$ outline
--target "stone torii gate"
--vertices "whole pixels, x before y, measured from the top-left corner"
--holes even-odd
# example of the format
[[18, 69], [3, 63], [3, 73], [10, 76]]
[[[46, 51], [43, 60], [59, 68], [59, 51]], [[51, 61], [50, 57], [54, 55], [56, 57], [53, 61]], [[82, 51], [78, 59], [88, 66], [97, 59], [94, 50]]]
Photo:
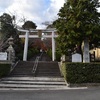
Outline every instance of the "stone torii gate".
[[[28, 42], [29, 38], [41, 38], [41, 35], [43, 39], [44, 38], [51, 38], [52, 40], [52, 61], [56, 60], [55, 59], [55, 38], [59, 36], [55, 33], [57, 32], [56, 29], [52, 28], [53, 29], [37, 29], [27, 30], [19, 29], [17, 30], [26, 34], [24, 35], [19, 35], [19, 38], [25, 38], [24, 48], [23, 61], [27, 61], [27, 57], [28, 47]], [[42, 33], [49, 33], [51, 35], [45, 35], [45, 34], [42, 36]], [[37, 32], [37, 35], [32, 35], [34, 34], [31, 35], [30, 33], [35, 33], [36, 34]], [[40, 36], [39, 37], [39, 35], [40, 35]]]

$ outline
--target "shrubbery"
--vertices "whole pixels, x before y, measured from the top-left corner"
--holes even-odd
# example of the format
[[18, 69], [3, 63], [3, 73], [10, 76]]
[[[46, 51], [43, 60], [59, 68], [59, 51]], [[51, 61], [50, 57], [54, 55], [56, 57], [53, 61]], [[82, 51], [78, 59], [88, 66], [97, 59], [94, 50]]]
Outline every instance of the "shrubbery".
[[56, 60], [59, 61], [61, 60], [61, 52], [56, 50]]
[[0, 62], [0, 78], [9, 74], [11, 66], [11, 64], [1, 64]]
[[46, 54], [52, 59], [52, 49], [48, 49], [50, 50], [47, 50]]
[[62, 72], [65, 78], [68, 83], [74, 83], [72, 84], [77, 83], [100, 83], [100, 63], [64, 63], [62, 67]]
[[[60, 61], [61, 56], [61, 52], [57, 50], [56, 51], [55, 53], [56, 59], [54, 60], [59, 61]], [[47, 55], [52, 59], [52, 49], [50, 49], [47, 51]]]
[[[28, 59], [29, 59], [40, 52], [39, 51], [37, 48], [29, 48], [28, 51], [27, 55]], [[18, 59], [22, 60], [23, 58], [23, 51], [22, 51], [18, 54], [17, 55]]]
[[28, 52], [28, 59], [32, 58], [33, 56], [39, 53], [39, 50], [35, 48], [33, 49], [29, 49]]

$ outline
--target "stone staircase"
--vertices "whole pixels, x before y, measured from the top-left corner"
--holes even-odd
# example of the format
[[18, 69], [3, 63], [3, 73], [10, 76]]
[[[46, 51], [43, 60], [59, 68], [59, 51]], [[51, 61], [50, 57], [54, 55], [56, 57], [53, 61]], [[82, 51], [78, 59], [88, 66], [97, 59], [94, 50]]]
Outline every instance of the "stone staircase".
[[39, 62], [38, 65], [37, 72], [36, 76], [41, 77], [61, 77], [60, 70], [59, 69], [58, 62], [48, 61], [41, 61], [43, 62]]
[[63, 78], [57, 78], [51, 77], [53, 78], [45, 77], [5, 77], [7, 78], [2, 78], [0, 84], [0, 90], [55, 90], [62, 89], [66, 89], [67, 87], [65, 83]]
[[39, 62], [37, 71], [36, 76], [35, 78], [32, 72], [32, 69], [34, 62], [30, 61], [28, 62], [19, 62], [17, 66], [14, 69], [9, 76], [1, 79], [0, 82], [0, 90], [52, 90], [65, 89], [69, 88], [66, 85], [65, 81], [64, 81], [63, 77], [61, 77], [59, 69], [58, 64], [57, 62]]
[[21, 77], [21, 76], [23, 77], [26, 76], [24, 77], [29, 76], [33, 76], [32, 70], [34, 65], [34, 62], [30, 61], [20, 61], [14, 69], [10, 74], [9, 76], [13, 77], [17, 76], [15, 77]]

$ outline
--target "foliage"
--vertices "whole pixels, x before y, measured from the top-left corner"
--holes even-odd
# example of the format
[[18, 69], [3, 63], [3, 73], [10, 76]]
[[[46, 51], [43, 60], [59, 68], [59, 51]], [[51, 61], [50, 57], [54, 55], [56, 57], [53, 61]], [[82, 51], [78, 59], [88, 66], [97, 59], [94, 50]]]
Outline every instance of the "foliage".
[[100, 63], [65, 63], [64, 65], [63, 63], [62, 70], [65, 78], [68, 83], [75, 83], [73, 84], [78, 83], [100, 83]]
[[36, 24], [31, 21], [27, 21], [21, 26], [25, 29], [36, 29], [37, 25], [36, 27]]
[[20, 60], [18, 59], [22, 60], [23, 58], [23, 51], [21, 51], [15, 56], [17, 56], [17, 60]]
[[[61, 56], [61, 52], [58, 50], [56, 50], [55, 55], [56, 55], [56, 59], [54, 60], [59, 61], [60, 61]], [[52, 60], [52, 49], [48, 49], [46, 53]]]
[[56, 27], [58, 31], [59, 36], [57, 40], [59, 45], [58, 45], [60, 49], [63, 54], [67, 53], [68, 49], [68, 48], [73, 49], [76, 45], [77, 44], [78, 46], [82, 44], [82, 41], [86, 38], [93, 44], [95, 44], [97, 45], [98, 41], [99, 43], [100, 37], [100, 14], [97, 10], [100, 6], [99, 0], [67, 0], [63, 7], [60, 10], [58, 14], [58, 19], [53, 23]]
[[4, 14], [0, 16], [1, 28], [1, 41], [3, 42], [1, 46], [3, 49], [4, 52], [6, 50], [8, 46], [8, 41], [7, 43], [8, 38], [12, 36], [14, 39], [14, 45], [15, 43], [14, 48], [17, 55], [18, 53], [22, 48], [22, 45], [18, 35], [17, 33], [17, 29], [16, 29], [14, 24], [13, 21], [14, 23], [14, 18], [8, 14], [6, 13], [4, 13]]
[[15, 35], [14, 33], [16, 33], [16, 29], [14, 28], [12, 20], [13, 20], [11, 16], [9, 14], [5, 13], [4, 14], [0, 16], [1, 26], [2, 39], [3, 37], [5, 41], [6, 39], [10, 38], [8, 37]]
[[61, 73], [63, 77], [64, 75], [64, 78], [67, 82], [66, 76], [67, 78], [67, 72], [66, 67], [66, 63], [62, 63], [61, 68]]
[[32, 58], [33, 56], [39, 53], [39, 50], [36, 48], [30, 48], [28, 51], [28, 59]]
[[57, 48], [56, 51], [56, 61], [60, 61], [61, 59], [61, 55], [62, 57], [61, 50], [60, 52]]
[[1, 63], [3, 64], [0, 63], [0, 78], [9, 74], [11, 66], [11, 64], [5, 64]]
[[52, 49], [48, 49], [46, 53], [52, 60]]
[[[29, 60], [31, 58], [35, 55], [39, 53], [39, 50], [36, 48], [30, 48], [28, 49], [27, 58]], [[19, 51], [21, 52], [17, 55], [18, 59], [23, 60], [23, 51]]]

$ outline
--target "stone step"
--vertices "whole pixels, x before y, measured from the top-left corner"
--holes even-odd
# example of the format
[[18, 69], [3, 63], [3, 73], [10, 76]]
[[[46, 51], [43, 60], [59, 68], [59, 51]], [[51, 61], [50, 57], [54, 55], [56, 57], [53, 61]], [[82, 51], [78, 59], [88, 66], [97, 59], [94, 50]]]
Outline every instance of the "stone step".
[[15, 77], [19, 76], [17, 77], [21, 76], [25, 76], [23, 77], [28, 76], [33, 76], [32, 70], [34, 65], [34, 62], [30, 61], [20, 61], [10, 74], [9, 76], [17, 76]]
[[35, 75], [31, 74], [12, 74], [14, 75], [10, 75], [8, 76], [15, 77], [31, 77]]
[[8, 80], [10, 81], [3, 81], [0, 83], [5, 84], [19, 84], [23, 85], [21, 84], [26, 85], [66, 85], [65, 82], [51, 82], [47, 81], [49, 82], [42, 81], [44, 82], [39, 81], [41, 82], [37, 81], [12, 81]]
[[61, 76], [58, 64], [58, 62], [54, 62], [50, 61], [52, 62], [39, 62], [36, 76], [51, 76], [49, 77], [53, 76], [52, 77], [56, 76], [60, 77]]
[[17, 72], [19, 73], [13, 73], [9, 75], [34, 75], [31, 73], [27, 73], [29, 72], [25, 73], [26, 72], [21, 73]]
[[47, 77], [5, 77], [7, 78], [2, 78], [1, 81], [5, 81], [3, 80], [7, 81], [5, 80], [11, 80], [24, 81], [64, 81], [64, 79], [60, 77], [51, 77], [53, 78]]
[[[15, 90], [18, 91], [16, 90], [21, 91], [19, 90], [23, 91], [21, 90], [26, 91], [30, 90], [28, 91], [33, 90], [67, 90], [71, 89], [71, 88], [64, 86], [66, 87], [56, 87], [58, 88], [54, 87], [56, 88], [52, 87], [47, 87], [43, 88], [45, 87], [37, 88], [0, 88], [0, 90]], [[76, 89], [76, 88], [75, 87], [75, 89]]]
[[64, 87], [61, 85], [28, 85], [24, 84], [26, 85], [20, 84], [0, 84], [0, 88], [3, 88], [1, 87], [6, 88], [47, 88], [45, 87], [52, 88], [50, 87], [55, 88]]
[[21, 68], [25, 67], [29, 67], [34, 65], [34, 62], [23, 62], [25, 61], [21, 62], [23, 61], [19, 62], [17, 68], [21, 67]]
[[54, 77], [56, 78], [52, 77], [54, 78], [46, 77], [5, 77], [7, 78], [2, 78], [0, 82], [0, 89], [7, 89], [5, 90], [10, 89], [11, 90], [12, 88], [12, 90], [17, 89], [21, 89], [21, 90], [25, 89], [28, 90], [26, 89], [33, 90], [43, 90], [58, 89], [63, 89], [67, 88], [66, 84], [63, 78], [58, 78]]
[[49, 68], [51, 67], [46, 68], [42, 67], [38, 67], [38, 70], [44, 71], [42, 70], [47, 70], [50, 71], [48, 70], [53, 71], [59, 71], [59, 68]]
[[53, 77], [58, 76], [59, 78], [60, 74], [58, 73], [54, 74], [56, 73], [45, 73], [41, 72], [40, 74], [39, 72], [37, 76], [46, 76], [50, 77], [53, 76], [51, 77], [55, 76]]
[[15, 85], [16, 86], [5, 86], [1, 87], [0, 85], [0, 90], [16, 90], [20, 91], [21, 90], [27, 90], [25, 91], [30, 90], [62, 90], [71, 89], [69, 87], [65, 86], [44, 86], [46, 85], [42, 86], [44, 85], [40, 86], [36, 85], [38, 86], [30, 86], [32, 87], [28, 86], [23, 85], [25, 86], [19, 86], [19, 87]]
[[22, 70], [24, 71], [18, 70], [20, 71], [17, 70], [12, 72], [13, 73], [32, 73], [32, 70]]
[[58, 71], [59, 72], [51, 71], [38, 71], [38, 73], [49, 74], [49, 73], [54, 74], [54, 73], [57, 74], [60, 72]]

